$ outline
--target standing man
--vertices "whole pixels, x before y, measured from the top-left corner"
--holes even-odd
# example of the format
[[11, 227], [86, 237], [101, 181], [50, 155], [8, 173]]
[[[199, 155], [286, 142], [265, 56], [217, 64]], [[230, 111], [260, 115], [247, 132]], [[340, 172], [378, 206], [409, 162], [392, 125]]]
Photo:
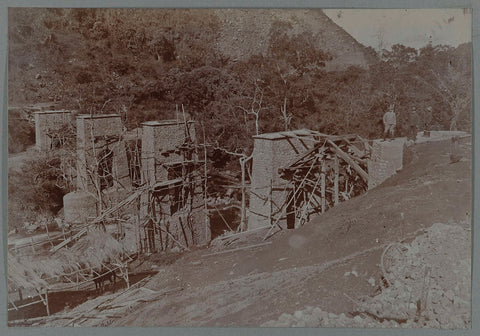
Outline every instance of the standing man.
[[393, 138], [396, 125], [396, 116], [394, 112], [394, 108], [392, 104], [384, 115], [383, 118], [384, 128], [385, 126], [384, 135], [384, 139], [385, 141], [388, 134], [389, 138]]

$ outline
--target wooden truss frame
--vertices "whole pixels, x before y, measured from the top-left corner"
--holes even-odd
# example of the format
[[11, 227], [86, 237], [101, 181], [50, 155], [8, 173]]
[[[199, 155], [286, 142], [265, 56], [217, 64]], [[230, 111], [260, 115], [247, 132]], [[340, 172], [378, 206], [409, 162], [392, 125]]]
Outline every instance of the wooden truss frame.
[[[287, 183], [285, 190], [285, 202], [279, 206], [277, 211], [271, 213], [270, 228], [263, 239], [267, 239], [275, 229], [281, 230], [280, 220], [295, 218], [294, 228], [301, 226], [309, 220], [310, 215], [317, 213], [323, 213], [332, 207], [338, 205], [341, 201], [345, 201], [366, 191], [368, 186], [367, 161], [371, 154], [371, 148], [368, 141], [357, 135], [347, 135], [343, 136], [329, 135], [314, 131], [304, 130], [299, 134], [286, 133], [285, 137], [298, 139], [305, 147], [306, 151], [298, 154], [294, 159], [283, 167], [279, 169], [278, 173]], [[314, 143], [309, 149], [305, 143]], [[270, 186], [271, 190], [276, 186]], [[271, 202], [271, 195], [268, 200]]]

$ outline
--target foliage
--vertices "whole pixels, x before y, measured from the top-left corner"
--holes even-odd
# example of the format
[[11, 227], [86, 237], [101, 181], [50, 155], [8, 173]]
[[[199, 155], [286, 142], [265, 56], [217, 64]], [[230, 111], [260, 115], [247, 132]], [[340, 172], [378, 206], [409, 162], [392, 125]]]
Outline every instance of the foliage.
[[[275, 20], [269, 25], [265, 51], [247, 58], [232, 59], [215, 47], [226, 20], [207, 10], [63, 9], [47, 10], [15, 9], [9, 12], [9, 35], [10, 39], [9, 68], [10, 103], [55, 100], [64, 108], [77, 110], [81, 113], [121, 113], [128, 129], [138, 127], [144, 120], [176, 118], [175, 108], [183, 105], [188, 114], [205, 127], [207, 141], [233, 151], [250, 152], [252, 147], [251, 136], [257, 132], [267, 132], [306, 127], [332, 134], [355, 133], [371, 138], [381, 136], [381, 118], [387, 106], [395, 104], [400, 135], [413, 122], [420, 128], [448, 129], [453, 127], [469, 131], [471, 123], [471, 43], [456, 48], [430, 45], [419, 50], [395, 44], [390, 51], [384, 51], [381, 58], [377, 58], [373, 49], [365, 48], [364, 53], [376, 61], [366, 69], [353, 66], [335, 71], [326, 71], [325, 64], [333, 59], [332, 54], [318, 44], [319, 35], [313, 31], [299, 29], [299, 22]], [[13, 127], [11, 135], [16, 138], [23, 137], [21, 128]], [[420, 113], [413, 118], [410, 113], [414, 105]], [[238, 36], [248, 40], [254, 36]]]
[[17, 229], [22, 230], [25, 222], [33, 223], [38, 220], [39, 214], [43, 214], [48, 217], [56, 214], [63, 207], [63, 196], [72, 190], [74, 181], [72, 176], [68, 176], [69, 166], [65, 166], [68, 162], [68, 157], [63, 156], [61, 151], [53, 151], [45, 154], [35, 153], [25, 160], [20, 170], [12, 168], [9, 169], [8, 188], [8, 196], [9, 200], [8, 215], [8, 220], [9, 230]]
[[27, 148], [35, 143], [35, 132], [34, 127], [27, 116], [20, 110], [13, 110], [9, 111], [8, 126], [8, 153], [17, 153], [25, 151]]

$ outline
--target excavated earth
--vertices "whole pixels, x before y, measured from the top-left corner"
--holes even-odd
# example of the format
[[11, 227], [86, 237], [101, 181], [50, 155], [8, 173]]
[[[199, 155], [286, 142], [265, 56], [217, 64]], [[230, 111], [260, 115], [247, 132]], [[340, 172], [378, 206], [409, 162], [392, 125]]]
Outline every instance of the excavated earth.
[[129, 289], [96, 297], [66, 312], [61, 312], [34, 324], [52, 326], [210, 326], [407, 327], [465, 328], [470, 326], [471, 182], [471, 138], [463, 138], [460, 144], [461, 159], [451, 163], [449, 140], [411, 145], [404, 154], [404, 169], [381, 185], [356, 198], [341, 204], [296, 230], [280, 231], [267, 240], [270, 244], [228, 252], [228, 250], [264, 243], [265, 230], [240, 236], [233, 241], [213, 244], [209, 247], [176, 254], [154, 254], [132, 264], [132, 272], [157, 271], [154, 275], [144, 279]]

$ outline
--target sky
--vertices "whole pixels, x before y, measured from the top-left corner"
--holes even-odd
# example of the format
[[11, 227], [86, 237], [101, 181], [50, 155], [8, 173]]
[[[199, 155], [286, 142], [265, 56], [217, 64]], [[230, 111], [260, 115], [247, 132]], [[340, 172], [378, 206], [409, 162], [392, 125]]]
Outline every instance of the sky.
[[390, 49], [393, 44], [400, 44], [416, 48], [421, 48], [430, 42], [434, 45], [443, 44], [455, 47], [462, 43], [471, 41], [471, 28], [472, 16], [470, 11], [465, 12], [461, 9], [324, 9], [325, 14], [331, 18], [334, 22], [344, 29], [359, 42], [366, 46], [370, 46], [377, 50], [384, 49]]

